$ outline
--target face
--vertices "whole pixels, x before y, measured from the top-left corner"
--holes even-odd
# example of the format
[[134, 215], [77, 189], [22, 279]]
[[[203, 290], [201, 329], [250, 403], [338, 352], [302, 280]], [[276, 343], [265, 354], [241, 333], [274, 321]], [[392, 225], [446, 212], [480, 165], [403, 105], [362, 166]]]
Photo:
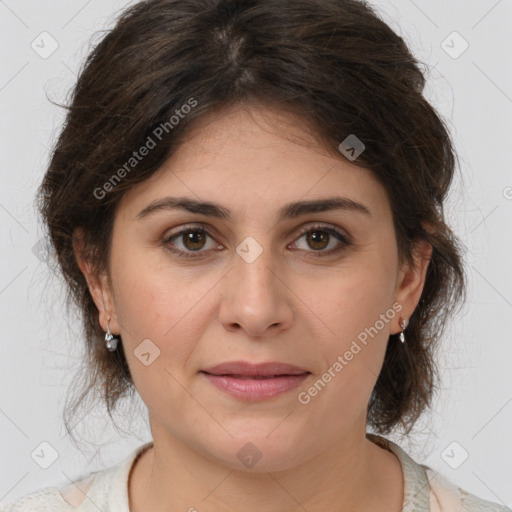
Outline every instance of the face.
[[[154, 441], [166, 438], [208, 458], [231, 467], [243, 468], [247, 455], [262, 456], [257, 466], [261, 470], [287, 469], [328, 450], [340, 440], [365, 435], [367, 403], [380, 371], [389, 335], [400, 331], [399, 317], [408, 318], [414, 311], [423, 287], [426, 265], [413, 269], [399, 266], [395, 233], [389, 202], [384, 190], [369, 171], [356, 166], [342, 156], [328, 155], [312, 138], [307, 146], [282, 135], [308, 138], [299, 121], [281, 113], [260, 108], [250, 111], [233, 108], [196, 126], [195, 130], [157, 173], [125, 194], [118, 208], [113, 229], [110, 287], [104, 279], [89, 280], [105, 331], [109, 314], [111, 331], [120, 335], [136, 388], [148, 408]], [[295, 367], [267, 368], [268, 375], [255, 378], [253, 365], [272, 361]], [[186, 199], [192, 204], [210, 202], [216, 207], [172, 207], [167, 198]], [[308, 210], [305, 204], [328, 199], [341, 201], [336, 208], [325, 206]], [[242, 361], [250, 365], [212, 370], [218, 364]]]

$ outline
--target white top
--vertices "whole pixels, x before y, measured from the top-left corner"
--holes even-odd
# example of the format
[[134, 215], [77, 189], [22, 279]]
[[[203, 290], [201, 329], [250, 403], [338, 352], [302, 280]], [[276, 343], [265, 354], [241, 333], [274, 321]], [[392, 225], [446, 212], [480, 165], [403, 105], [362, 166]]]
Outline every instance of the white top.
[[[137, 459], [144, 451], [152, 446], [152, 441], [138, 447], [126, 458], [117, 465], [90, 474], [73, 485], [63, 489], [48, 487], [31, 492], [0, 508], [0, 512], [99, 512], [130, 512], [128, 496], [128, 479], [130, 471]], [[452, 484], [436, 471], [426, 466], [418, 464], [396, 444], [378, 435], [367, 433], [367, 437], [380, 446], [394, 453], [400, 461], [404, 478], [404, 495], [403, 512], [512, 512], [512, 509], [479, 498]]]

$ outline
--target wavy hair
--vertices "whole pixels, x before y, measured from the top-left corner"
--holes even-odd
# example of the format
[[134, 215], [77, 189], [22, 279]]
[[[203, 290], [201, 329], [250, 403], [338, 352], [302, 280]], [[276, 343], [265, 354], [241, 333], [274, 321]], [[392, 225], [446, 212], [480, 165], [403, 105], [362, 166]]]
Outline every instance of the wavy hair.
[[[422, 295], [407, 328], [407, 344], [388, 342], [384, 363], [368, 404], [367, 424], [380, 433], [387, 433], [400, 424], [408, 433], [432, 399], [439, 377], [434, 354], [447, 322], [465, 295], [465, 277], [459, 241], [444, 220], [443, 205], [452, 180], [457, 159], [446, 124], [423, 95], [425, 77], [403, 39], [394, 32], [367, 2], [351, 0], [144, 0], [125, 10], [84, 61], [67, 106], [65, 123], [52, 150], [50, 162], [38, 193], [38, 205], [59, 271], [67, 286], [67, 304], [77, 306], [82, 319], [87, 356], [72, 401], [68, 398], [64, 414], [66, 429], [87, 396], [101, 396], [111, 417], [119, 400], [135, 389], [121, 344], [115, 353], [107, 352], [97, 310], [73, 250], [72, 237], [78, 227], [85, 232], [85, 253], [98, 272], [109, 269], [110, 244], [116, 208], [125, 191], [151, 177], [175, 149], [193, 121], [229, 106], [257, 101], [298, 115], [329, 151], [341, 157], [337, 146], [350, 134], [355, 134], [367, 147], [354, 163], [371, 170], [387, 192], [391, 206], [400, 260], [411, 262], [416, 240], [426, 240], [433, 248]], [[161, 141], [113, 187], [104, 186], [161, 126]], [[174, 127], [170, 120], [193, 98], [197, 103]]]

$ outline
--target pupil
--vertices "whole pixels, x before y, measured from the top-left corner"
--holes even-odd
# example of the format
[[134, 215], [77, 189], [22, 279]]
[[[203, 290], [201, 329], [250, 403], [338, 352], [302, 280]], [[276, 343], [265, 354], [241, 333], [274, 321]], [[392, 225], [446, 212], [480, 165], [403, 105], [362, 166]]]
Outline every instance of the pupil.
[[204, 233], [202, 233], [198, 231], [194, 231], [184, 235], [185, 237], [185, 246], [190, 249], [200, 249], [204, 244]]
[[[204, 244], [204, 233], [198, 231], [194, 231], [184, 235], [185, 239], [185, 246], [190, 249], [200, 249]], [[314, 249], [322, 249], [328, 245], [328, 236], [325, 232], [319, 231], [309, 232], [308, 239]], [[320, 244], [320, 246], [316, 246], [315, 244]]]
[[313, 248], [317, 249], [321, 249], [325, 247], [326, 247], [327, 243], [323, 243], [320, 247], [315, 247], [315, 244], [322, 241], [327, 242], [328, 236], [325, 232], [319, 231], [315, 231], [310, 233], [309, 237], [310, 241], [311, 239], [313, 244]]

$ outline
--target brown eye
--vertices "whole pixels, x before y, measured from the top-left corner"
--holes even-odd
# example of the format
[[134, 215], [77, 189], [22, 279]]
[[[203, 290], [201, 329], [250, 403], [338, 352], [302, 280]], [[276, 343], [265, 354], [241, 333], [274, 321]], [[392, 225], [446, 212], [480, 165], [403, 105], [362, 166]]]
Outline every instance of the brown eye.
[[330, 235], [323, 231], [310, 231], [306, 234], [306, 238], [308, 243], [313, 249], [317, 250], [321, 250], [325, 248], [329, 243]]
[[[164, 239], [163, 242], [167, 249], [181, 257], [200, 257], [210, 249], [220, 247], [214, 241], [212, 237], [208, 232], [201, 228], [192, 228], [190, 227], [180, 231]], [[206, 248], [209, 237], [212, 241], [210, 247]]]
[[[163, 243], [167, 249], [180, 257], [187, 258], [197, 258], [208, 255], [212, 249], [223, 249], [204, 228], [189, 227], [164, 238]], [[337, 230], [333, 228], [322, 226], [314, 226], [303, 230], [300, 237], [293, 243], [294, 247], [298, 245], [298, 240], [305, 239], [305, 247], [297, 247], [301, 250], [311, 253], [319, 257], [332, 255], [342, 250], [351, 245], [347, 237]], [[211, 238], [211, 244], [208, 248], [208, 238]], [[329, 251], [325, 249], [332, 246]]]
[[[322, 226], [314, 226], [303, 230], [301, 235], [293, 245], [298, 245], [298, 240], [304, 238], [306, 242], [306, 247], [298, 247], [300, 250], [304, 249], [306, 252], [319, 253], [314, 256], [327, 256], [338, 252], [351, 245], [351, 244], [347, 237], [337, 230], [333, 228]], [[334, 247], [329, 250], [324, 250], [330, 245]]]
[[186, 248], [193, 251], [201, 249], [205, 245], [206, 239], [206, 233], [203, 231], [195, 230], [193, 231], [186, 231], [181, 234], [183, 243]]

